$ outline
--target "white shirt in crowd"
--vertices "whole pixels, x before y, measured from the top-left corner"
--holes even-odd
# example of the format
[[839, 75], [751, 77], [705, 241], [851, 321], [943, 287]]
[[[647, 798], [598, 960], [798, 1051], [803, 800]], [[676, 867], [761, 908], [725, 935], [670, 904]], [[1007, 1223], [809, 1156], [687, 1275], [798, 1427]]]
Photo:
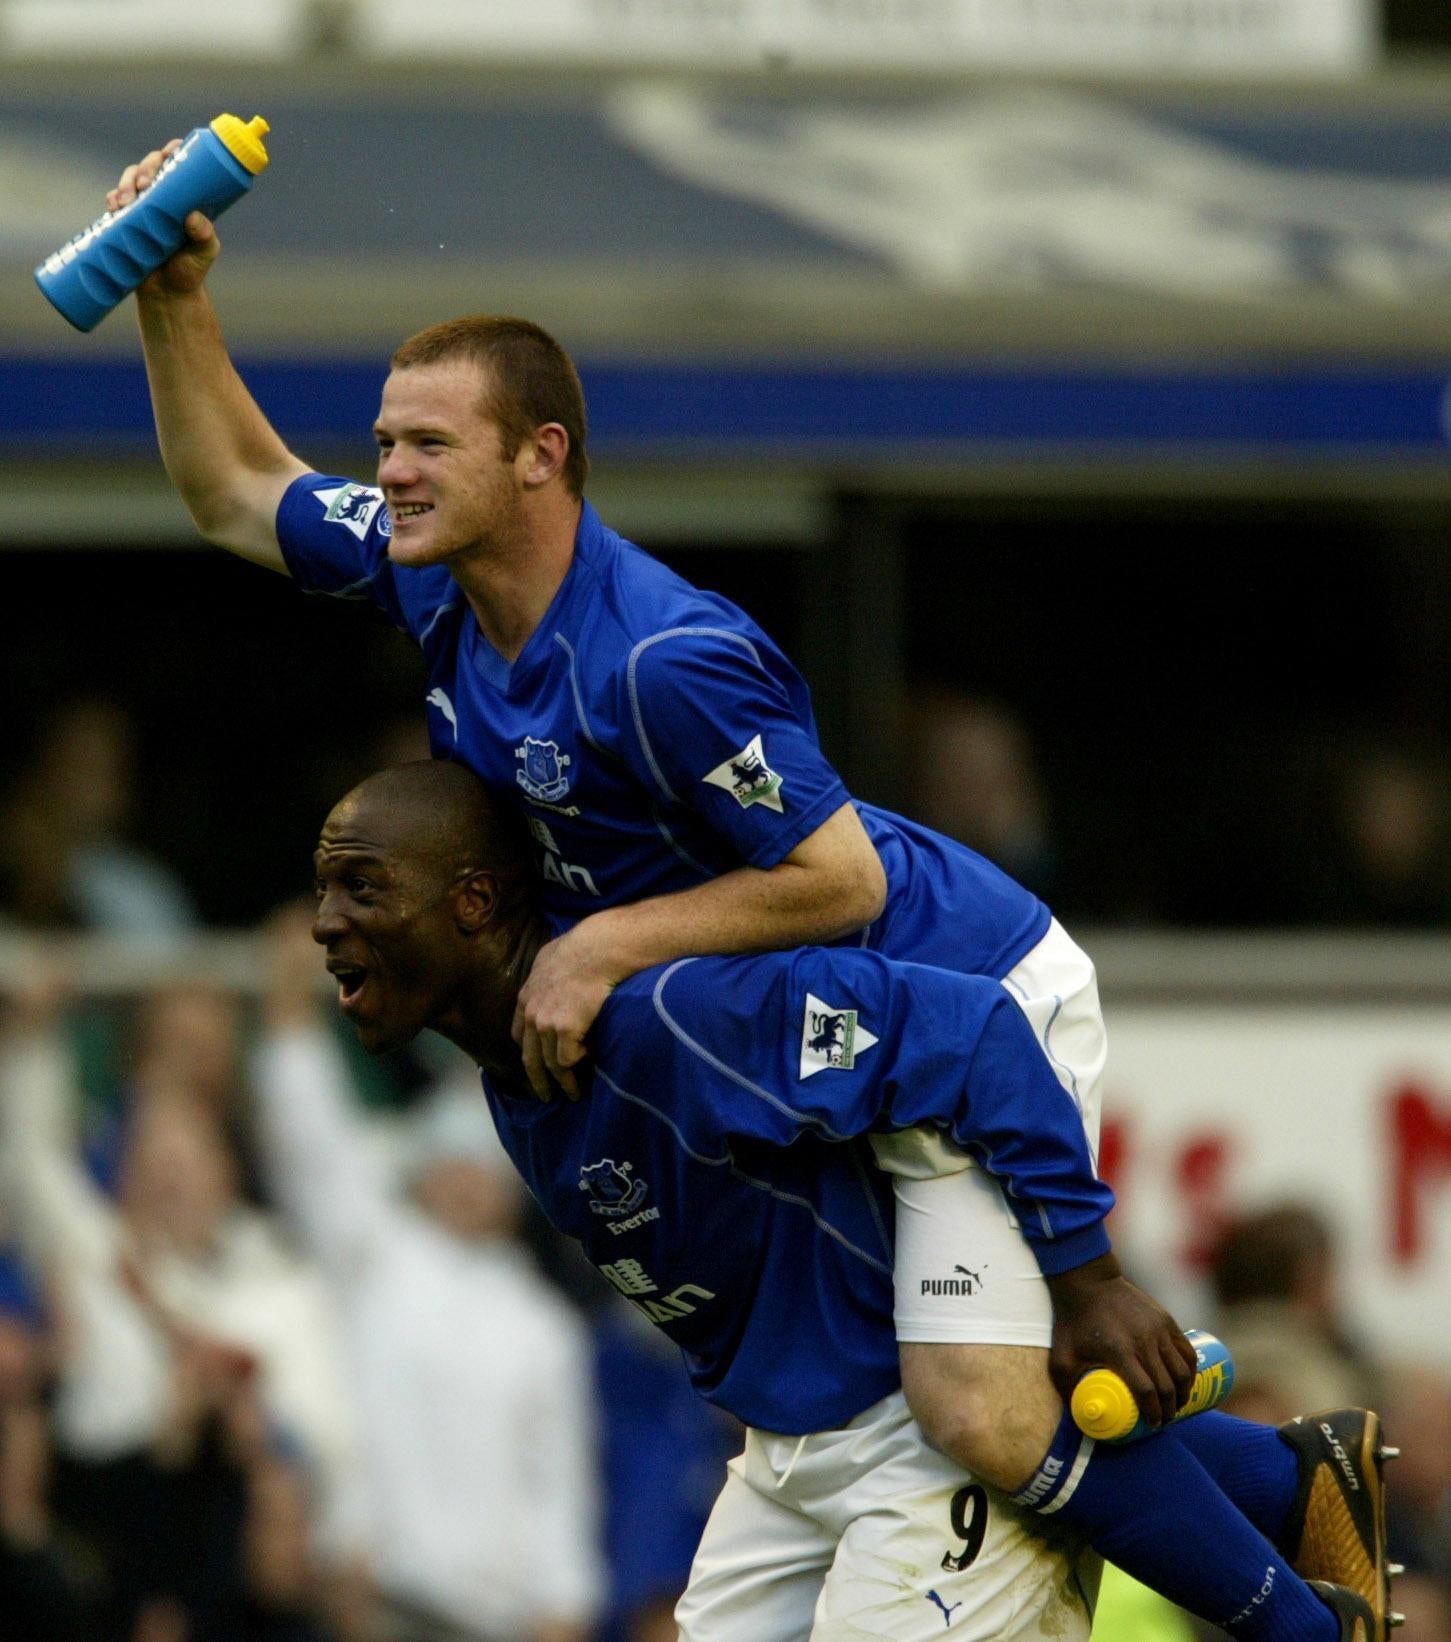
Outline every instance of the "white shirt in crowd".
[[[22, 1247], [61, 1303], [63, 1355], [55, 1409], [61, 1446], [81, 1460], [99, 1463], [146, 1447], [161, 1433], [172, 1405], [173, 1350], [154, 1309], [140, 1301], [124, 1272], [134, 1255], [122, 1216], [84, 1167], [79, 1152], [73, 1071], [67, 1050], [55, 1035], [38, 1031], [11, 1041], [0, 1069], [0, 1138], [4, 1151], [4, 1199]], [[151, 1298], [176, 1322], [243, 1349], [257, 1359], [261, 1401], [271, 1417], [300, 1446], [321, 1483], [322, 1537], [333, 1549], [351, 1549], [355, 1537], [356, 1453], [335, 1305], [321, 1273], [284, 1246], [263, 1214], [238, 1205], [227, 1211], [205, 1258], [154, 1252], [138, 1263]]]
[[429, 1218], [399, 1191], [353, 1108], [348, 1073], [326, 1031], [302, 1028], [274, 1034], [262, 1045], [255, 1068], [264, 1152], [274, 1189], [313, 1254], [332, 1278], [341, 1302], [363, 1433], [362, 1463], [370, 1559], [384, 1591], [491, 1637], [514, 1639], [545, 1620], [587, 1622], [602, 1600], [592, 1377], [586, 1329], [513, 1241], [463, 1242]]

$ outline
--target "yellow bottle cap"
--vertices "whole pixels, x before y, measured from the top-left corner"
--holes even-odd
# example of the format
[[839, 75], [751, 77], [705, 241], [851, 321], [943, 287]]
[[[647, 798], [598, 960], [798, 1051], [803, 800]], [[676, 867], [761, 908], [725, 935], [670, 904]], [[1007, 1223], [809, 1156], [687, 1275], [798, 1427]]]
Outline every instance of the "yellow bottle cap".
[[1125, 1381], [1110, 1369], [1096, 1369], [1083, 1376], [1074, 1388], [1070, 1405], [1075, 1424], [1087, 1435], [1101, 1441], [1112, 1441], [1127, 1434], [1139, 1420], [1139, 1409]]
[[210, 122], [210, 127], [239, 162], [255, 175], [265, 169], [270, 161], [263, 140], [270, 128], [267, 120], [258, 114], [248, 123], [236, 116], [224, 112]]

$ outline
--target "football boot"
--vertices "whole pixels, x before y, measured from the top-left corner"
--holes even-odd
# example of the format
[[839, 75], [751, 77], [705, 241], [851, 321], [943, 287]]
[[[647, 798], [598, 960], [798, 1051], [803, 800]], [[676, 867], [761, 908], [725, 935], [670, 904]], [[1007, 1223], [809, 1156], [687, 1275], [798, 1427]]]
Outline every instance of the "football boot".
[[1310, 1580], [1308, 1586], [1335, 1613], [1340, 1625], [1338, 1642], [1385, 1642], [1388, 1625], [1399, 1625], [1402, 1621], [1401, 1615], [1390, 1615], [1384, 1623], [1379, 1621], [1369, 1605], [1357, 1592], [1330, 1582]]
[[1299, 1467], [1298, 1487], [1284, 1530], [1282, 1549], [1300, 1576], [1351, 1590], [1369, 1606], [1380, 1639], [1390, 1624], [1390, 1577], [1400, 1569], [1386, 1560], [1384, 1463], [1400, 1452], [1383, 1444], [1379, 1416], [1371, 1410], [1348, 1408], [1302, 1416], [1279, 1427], [1279, 1435], [1295, 1449]]

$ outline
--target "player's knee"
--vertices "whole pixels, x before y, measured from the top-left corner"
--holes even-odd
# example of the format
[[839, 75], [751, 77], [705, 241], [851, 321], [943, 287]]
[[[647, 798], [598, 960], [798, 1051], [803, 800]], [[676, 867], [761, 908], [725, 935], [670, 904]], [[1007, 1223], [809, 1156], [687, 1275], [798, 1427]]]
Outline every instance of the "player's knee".
[[1050, 1446], [1061, 1416], [1061, 1404], [1046, 1373], [1046, 1351], [1030, 1348], [968, 1345], [904, 1343], [900, 1348], [903, 1386], [908, 1405], [928, 1441], [979, 1479], [1011, 1493], [1030, 1477]]
[[1014, 1487], [1014, 1479], [1006, 1473], [990, 1416], [980, 1399], [970, 1396], [946, 1396], [939, 1385], [928, 1390], [919, 1379], [907, 1389], [908, 1404], [929, 1443], [976, 1477], [1001, 1488]]

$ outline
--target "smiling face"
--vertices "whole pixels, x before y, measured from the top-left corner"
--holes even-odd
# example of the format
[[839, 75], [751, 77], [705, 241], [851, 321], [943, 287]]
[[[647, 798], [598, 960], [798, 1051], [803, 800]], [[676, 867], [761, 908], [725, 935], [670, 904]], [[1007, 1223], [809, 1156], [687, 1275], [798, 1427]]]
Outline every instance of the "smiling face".
[[456, 882], [428, 856], [408, 853], [395, 814], [364, 792], [354, 791], [335, 808], [325, 824], [314, 860], [317, 904], [312, 936], [327, 949], [327, 969], [338, 978], [340, 1006], [368, 1051], [375, 1054], [401, 1047], [440, 1017], [456, 993], [465, 975], [467, 943], [455, 916]]
[[378, 483], [385, 495], [394, 527], [388, 551], [393, 562], [414, 567], [443, 563], [519, 538], [525, 485], [518, 469], [529, 454], [526, 450], [507, 458], [502, 428], [487, 408], [486, 383], [479, 367], [468, 359], [455, 358], [393, 370], [385, 383], [375, 433], [379, 448]]

